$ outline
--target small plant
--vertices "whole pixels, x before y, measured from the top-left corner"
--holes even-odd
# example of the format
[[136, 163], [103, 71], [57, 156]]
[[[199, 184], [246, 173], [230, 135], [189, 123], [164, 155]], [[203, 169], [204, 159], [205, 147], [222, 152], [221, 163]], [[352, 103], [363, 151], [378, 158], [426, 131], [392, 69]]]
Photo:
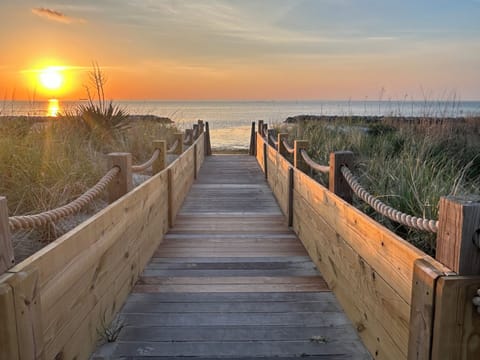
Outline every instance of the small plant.
[[118, 338], [122, 329], [127, 325], [124, 320], [119, 316], [115, 317], [110, 324], [107, 324], [104, 313], [104, 315], [102, 318], [101, 328], [97, 330], [97, 332], [102, 340], [109, 343], [115, 342]]

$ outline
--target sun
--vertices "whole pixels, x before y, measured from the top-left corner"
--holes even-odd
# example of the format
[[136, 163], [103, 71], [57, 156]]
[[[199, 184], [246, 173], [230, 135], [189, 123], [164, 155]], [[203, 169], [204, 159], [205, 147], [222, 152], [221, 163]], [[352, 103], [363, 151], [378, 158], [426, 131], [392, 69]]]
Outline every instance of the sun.
[[39, 72], [39, 79], [41, 84], [45, 89], [52, 90], [56, 90], [60, 89], [64, 81], [63, 75], [60, 69], [55, 67], [47, 67]]

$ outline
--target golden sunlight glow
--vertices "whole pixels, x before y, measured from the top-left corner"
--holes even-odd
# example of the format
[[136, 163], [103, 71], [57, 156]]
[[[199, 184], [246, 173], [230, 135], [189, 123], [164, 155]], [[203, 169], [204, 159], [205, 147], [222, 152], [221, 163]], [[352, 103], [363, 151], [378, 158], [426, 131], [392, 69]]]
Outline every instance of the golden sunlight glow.
[[50, 99], [48, 100], [48, 104], [47, 115], [50, 116], [54, 117], [58, 116], [59, 110], [59, 101], [56, 99]]
[[63, 81], [63, 76], [61, 72], [58, 68], [54, 67], [49, 67], [45, 69], [40, 71], [39, 76], [40, 83], [47, 89], [50, 90], [55, 90], [59, 89], [62, 85]]

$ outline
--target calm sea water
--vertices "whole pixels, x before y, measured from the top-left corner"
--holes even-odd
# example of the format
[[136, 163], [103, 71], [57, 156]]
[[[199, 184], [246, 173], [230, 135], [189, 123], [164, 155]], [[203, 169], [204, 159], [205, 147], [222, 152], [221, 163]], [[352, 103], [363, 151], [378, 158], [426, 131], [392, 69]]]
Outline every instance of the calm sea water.
[[[212, 147], [217, 148], [244, 148], [248, 147], [251, 122], [262, 119], [270, 124], [283, 122], [287, 117], [303, 114], [320, 115], [383, 115], [456, 117], [480, 114], [480, 101], [340, 101], [116, 101], [115, 103], [126, 109], [131, 114], [149, 114], [168, 117], [175, 121], [182, 128], [190, 127], [193, 122], [199, 119], [209, 121], [212, 138]], [[81, 102], [51, 100], [47, 101], [28, 102], [22, 101], [5, 102], [0, 108], [0, 115], [51, 115], [58, 112], [73, 111]]]

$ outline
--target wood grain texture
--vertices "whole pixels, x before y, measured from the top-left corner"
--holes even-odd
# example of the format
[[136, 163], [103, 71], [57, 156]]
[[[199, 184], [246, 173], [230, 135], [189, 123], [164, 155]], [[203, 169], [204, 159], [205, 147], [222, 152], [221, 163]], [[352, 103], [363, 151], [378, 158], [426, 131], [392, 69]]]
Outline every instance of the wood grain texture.
[[0, 317], [2, 325], [0, 328], [0, 359], [6, 359], [19, 360], [19, 355], [16, 321], [15, 306], [12, 286], [6, 283], [2, 283], [0, 286]]
[[197, 179], [176, 218], [175, 224], [157, 249], [129, 297], [121, 315], [127, 325], [120, 335], [112, 356], [116, 358], [133, 356], [140, 358], [155, 356], [166, 358], [181, 356], [192, 356], [208, 358], [228, 357], [245, 358], [291, 357], [308, 356], [314, 357], [368, 359], [369, 355], [349, 322], [296, 236], [286, 225], [285, 220], [254, 158], [246, 156], [222, 156], [209, 157], [198, 173]]
[[8, 218], [9, 214], [8, 213], [7, 200], [4, 196], [0, 196], [0, 275], [10, 268], [15, 264], [14, 254], [9, 226]]
[[480, 276], [448, 276], [439, 278], [436, 289], [435, 317], [434, 322], [432, 350], [432, 355], [431, 359], [450, 359], [455, 360], [459, 359], [472, 360], [480, 358], [480, 316], [473, 305], [472, 300], [480, 286]]

